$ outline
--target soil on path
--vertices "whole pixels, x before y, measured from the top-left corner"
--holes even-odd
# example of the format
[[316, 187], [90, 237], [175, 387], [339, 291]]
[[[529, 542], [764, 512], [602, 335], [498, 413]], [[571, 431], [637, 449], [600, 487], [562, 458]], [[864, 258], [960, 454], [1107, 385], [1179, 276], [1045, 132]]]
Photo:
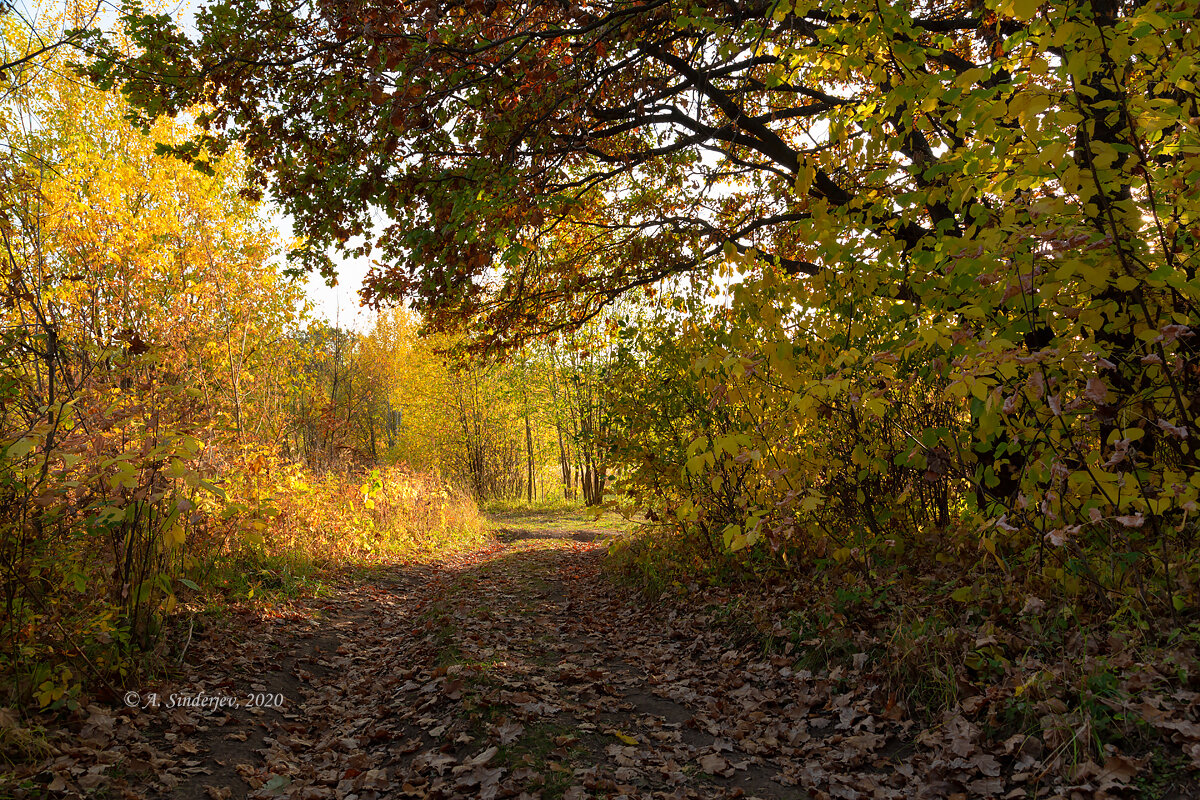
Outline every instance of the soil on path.
[[[160, 707], [94, 711], [93, 731], [107, 754], [107, 767], [80, 776], [67, 764], [61, 774], [70, 789], [84, 777], [113, 796], [195, 798], [344, 798], [350, 800], [381, 798], [777, 798], [1046, 797], [1045, 775], [1032, 766], [1043, 756], [1015, 737], [998, 753], [979, 749], [980, 730], [959, 716], [921, 731], [878, 689], [865, 655], [847, 667], [800, 669], [795, 652], [764, 654], [761, 643], [732, 647], [728, 630], [714, 623], [721, 608], [650, 606], [601, 574], [609, 531], [517, 521], [499, 524], [495, 545], [440, 565], [392, 571], [298, 612], [271, 619], [247, 619], [236, 642], [207, 637], [190, 651], [188, 675], [159, 693]], [[168, 690], [183, 696], [283, 696], [278, 708], [165, 708]]]

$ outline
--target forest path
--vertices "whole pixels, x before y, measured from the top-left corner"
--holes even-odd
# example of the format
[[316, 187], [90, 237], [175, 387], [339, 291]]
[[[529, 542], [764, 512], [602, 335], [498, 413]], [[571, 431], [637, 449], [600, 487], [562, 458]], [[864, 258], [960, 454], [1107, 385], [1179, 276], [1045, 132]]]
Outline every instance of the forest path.
[[305, 612], [249, 625], [236, 651], [207, 640], [191, 659], [193, 683], [179, 691], [238, 692], [263, 689], [285, 695], [282, 709], [253, 712], [247, 709], [150, 711], [146, 737], [174, 755], [156, 764], [161, 796], [183, 798], [523, 798], [849, 798], [999, 796], [1025, 783], [1036, 798], [1036, 776], [1020, 774], [1022, 753], [1009, 754], [1003, 779], [998, 758], [975, 751], [969, 724], [952, 722], [919, 736], [894, 705], [879, 706], [877, 685], [856, 669], [800, 669], [795, 655], [764, 655], [761, 643], [736, 647], [714, 622], [722, 609], [650, 606], [601, 574], [609, 531], [501, 520], [496, 544], [438, 565], [390, 571], [342, 590]]

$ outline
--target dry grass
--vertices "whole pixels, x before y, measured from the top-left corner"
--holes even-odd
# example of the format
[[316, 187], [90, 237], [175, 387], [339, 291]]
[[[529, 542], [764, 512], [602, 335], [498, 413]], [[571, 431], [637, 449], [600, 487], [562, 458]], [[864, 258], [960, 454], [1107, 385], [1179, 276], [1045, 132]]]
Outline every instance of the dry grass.
[[307, 480], [297, 475], [289, 477], [275, 497], [279, 512], [262, 531], [262, 544], [272, 555], [287, 551], [304, 555], [315, 562], [343, 566], [426, 560], [479, 546], [489, 538], [482, 516], [470, 495], [455, 490], [434, 474], [414, 472], [404, 467], [385, 467], [357, 475], [334, 473]]

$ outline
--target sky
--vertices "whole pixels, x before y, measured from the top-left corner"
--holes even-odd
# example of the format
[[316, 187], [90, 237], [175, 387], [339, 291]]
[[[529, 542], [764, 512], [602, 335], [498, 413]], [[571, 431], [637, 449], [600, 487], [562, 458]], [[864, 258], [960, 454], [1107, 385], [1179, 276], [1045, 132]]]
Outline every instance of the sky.
[[[336, 286], [329, 286], [320, 275], [310, 274], [305, 282], [306, 297], [312, 305], [312, 313], [334, 325], [363, 333], [368, 332], [374, 323], [374, 314], [370, 309], [362, 307], [358, 292], [370, 267], [370, 262], [366, 259], [342, 260], [334, 256], [338, 271]], [[284, 242], [290, 237], [291, 221], [283, 217], [280, 226], [281, 233], [285, 233]]]
[[310, 276], [305, 284], [306, 296], [312, 304], [314, 314], [339, 327], [351, 329], [363, 333], [368, 332], [374, 321], [374, 312], [360, 306], [358, 290], [367, 271], [367, 265], [353, 262], [344, 262], [339, 264], [339, 284], [330, 288], [320, 276]]

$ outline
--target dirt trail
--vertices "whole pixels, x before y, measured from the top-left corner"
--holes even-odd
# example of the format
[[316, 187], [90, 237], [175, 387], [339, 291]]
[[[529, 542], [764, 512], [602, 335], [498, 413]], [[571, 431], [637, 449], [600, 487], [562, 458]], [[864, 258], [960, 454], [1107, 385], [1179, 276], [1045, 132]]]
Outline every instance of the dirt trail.
[[898, 707], [881, 699], [866, 661], [814, 673], [796, 666], [796, 655], [764, 655], [760, 647], [735, 648], [711, 616], [721, 609], [649, 607], [600, 574], [607, 536], [603, 531], [537, 529], [518, 526], [501, 527], [496, 545], [435, 567], [396, 571], [290, 616], [248, 623], [238, 643], [211, 640], [198, 644], [178, 692], [283, 693], [279, 710], [143, 709], [128, 712], [124, 721], [152, 746], [123, 769], [113, 794], [186, 798], [525, 798], [863, 798], [1045, 796], [1039, 775], [1027, 769], [1041, 753], [1022, 753], [1022, 741], [1010, 742], [1006, 753], [984, 753], [975, 746], [981, 731], [959, 717], [931, 730], [917, 731]]

